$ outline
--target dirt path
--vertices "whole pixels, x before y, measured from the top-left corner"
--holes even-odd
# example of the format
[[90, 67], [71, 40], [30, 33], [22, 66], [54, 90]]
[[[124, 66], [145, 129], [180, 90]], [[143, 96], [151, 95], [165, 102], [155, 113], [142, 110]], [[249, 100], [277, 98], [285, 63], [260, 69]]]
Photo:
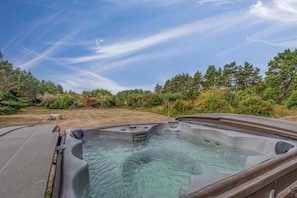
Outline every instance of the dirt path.
[[[0, 128], [3, 127], [21, 125], [34, 125], [55, 124], [59, 125], [62, 131], [68, 128], [76, 128], [95, 127], [115, 125], [125, 124], [142, 123], [157, 122], [171, 120], [175, 118], [169, 118], [166, 116], [156, 114], [148, 112], [143, 112], [134, 110], [122, 109], [87, 109], [65, 110], [51, 110], [40, 108], [27, 108], [21, 113], [12, 115], [0, 116]], [[49, 114], [58, 114], [62, 115], [63, 119], [61, 120], [48, 120]]]

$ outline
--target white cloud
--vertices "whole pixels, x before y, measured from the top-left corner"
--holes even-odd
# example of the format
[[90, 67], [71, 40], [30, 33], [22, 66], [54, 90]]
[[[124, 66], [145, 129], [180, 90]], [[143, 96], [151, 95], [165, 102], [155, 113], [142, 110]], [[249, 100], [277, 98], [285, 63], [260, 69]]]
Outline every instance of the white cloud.
[[20, 67], [22, 69], [28, 69], [33, 67], [38, 63], [43, 60], [48, 59], [48, 56], [56, 49], [53, 47], [49, 48], [44, 51], [40, 53], [37, 53], [29, 49], [24, 47], [24, 51], [34, 56], [34, 57], [26, 61], [26, 62], [16, 66]]
[[[42, 61], [51, 59], [51, 57], [50, 56], [58, 50], [61, 46], [59, 45], [53, 45], [49, 47], [41, 52], [38, 52], [38, 53], [28, 48], [24, 47], [23, 48], [25, 53], [30, 54], [32, 58], [30, 58], [17, 66], [21, 68], [22, 69], [27, 69], [31, 68], [35, 66]], [[59, 43], [59, 42], [63, 43], [64, 42], [75, 33], [73, 32], [68, 34], [67, 34], [57, 42]]]
[[127, 6], [136, 5], [140, 5], [149, 6], [147, 5], [156, 6], [166, 6], [176, 4], [183, 2], [185, 1], [183, 0], [124, 0], [126, 1], [118, 0], [105, 0], [103, 1], [109, 2], [120, 5]]
[[197, 3], [202, 4], [213, 4], [219, 6], [229, 4], [240, 2], [242, 0], [196, 0]]
[[262, 3], [262, 1], [259, 1], [254, 5], [250, 8], [249, 12], [254, 15], [267, 19], [272, 20], [296, 24], [297, 20], [297, 1], [295, 0], [273, 0], [272, 2]]
[[135, 55], [131, 57], [126, 57], [122, 59], [113, 60], [106, 63], [107, 62], [101, 62], [94, 65], [92, 65], [92, 72], [98, 73], [102, 73], [108, 71], [114, 70], [115, 69], [120, 68], [126, 65], [130, 65], [134, 63], [149, 60], [153, 58], [156, 62], [156, 60], [166, 59], [170, 57], [175, 56], [181, 53], [187, 53], [187, 49], [183, 50], [182, 52], [177, 50], [172, 49], [170, 50], [164, 50], [164, 48], [161, 52], [159, 51], [158, 50], [150, 53], [147, 53], [139, 55]]
[[89, 63], [91, 62], [109, 58], [113, 58], [131, 54], [156, 45], [182, 37], [188, 36], [195, 33], [204, 32], [215, 34], [217, 32], [227, 30], [234, 25], [239, 24], [243, 21], [247, 19], [245, 15], [241, 15], [235, 18], [233, 17], [238, 13], [232, 13], [220, 16], [216, 16], [208, 18], [184, 25], [158, 33], [157, 34], [141, 38], [128, 40], [124, 41], [120, 41], [109, 45], [105, 45], [101, 43], [100, 48], [94, 48], [96, 49], [94, 54], [90, 55], [72, 58], [64, 58], [63, 60], [70, 64], [74, 64]]
[[258, 39], [251, 37], [247, 37], [247, 40], [254, 41], [252, 42], [264, 43], [262, 44], [277, 46], [289, 48], [293, 48], [297, 46], [297, 37], [295, 36], [296, 37], [286, 38], [278, 39], [274, 40], [270, 40]]
[[100, 48], [96, 48], [96, 54], [76, 58], [72, 58], [64, 59], [71, 64], [84, 63], [102, 59], [125, 55], [144, 49], [158, 44], [167, 41], [171, 39], [176, 38], [192, 33], [198, 29], [195, 25], [196, 24], [189, 24], [191, 25], [187, 25], [170, 30], [159, 33], [152, 36], [149, 36], [141, 39], [137, 39], [126, 41], [121, 41], [117, 43], [105, 46], [101, 44]]
[[219, 5], [217, 6], [223, 5], [230, 4], [242, 1], [243, 0], [127, 0], [123, 1], [119, 0], [106, 0], [104, 1], [110, 2], [121, 5], [142, 5], [161, 6], [165, 6], [182, 3], [187, 2], [193, 2], [195, 1], [200, 4], [210, 4]]
[[128, 86], [122, 86], [120, 85], [115, 81], [111, 79], [98, 74], [79, 69], [74, 69], [72, 73], [68, 75], [63, 74], [63, 76], [54, 76], [54, 77], [64, 89], [69, 91], [70, 90], [80, 93], [85, 90], [92, 90], [97, 89], [99, 88], [108, 90], [115, 94], [120, 91], [125, 90], [140, 88], [148, 90], [152, 90], [154, 86], [150, 85], [146, 85]]
[[237, 3], [243, 0], [125, 0], [127, 1], [119, 0], [104, 0], [104, 1], [113, 3], [118, 5], [125, 6], [132, 6], [130, 5], [139, 6], [166, 6], [183, 3], [195, 2], [201, 4], [212, 4], [218, 6], [219, 6], [236, 3]]
[[85, 90], [93, 90], [99, 88], [106, 89], [112, 92], [113, 93], [115, 93], [122, 90], [129, 89], [126, 87], [121, 86], [114, 81], [108, 78], [98, 75], [90, 73], [89, 74], [81, 75], [80, 76], [74, 75], [64, 75], [60, 78], [58, 80], [65, 90], [72, 90], [76, 92], [81, 92]]

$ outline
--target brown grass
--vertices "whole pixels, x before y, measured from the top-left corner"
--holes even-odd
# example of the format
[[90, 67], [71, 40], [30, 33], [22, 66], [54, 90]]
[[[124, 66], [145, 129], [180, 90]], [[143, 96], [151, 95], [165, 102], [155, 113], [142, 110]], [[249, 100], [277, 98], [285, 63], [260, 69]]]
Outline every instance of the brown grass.
[[[85, 109], [63, 110], [55, 110], [37, 107], [32, 107], [24, 109], [21, 113], [10, 115], [0, 115], [0, 128], [11, 126], [28, 125], [36, 125], [55, 124], [59, 125], [62, 131], [68, 128], [81, 128], [96, 127], [116, 125], [124, 124], [141, 123], [158, 122], [162, 121], [173, 120], [174, 118], [149, 112], [145, 112], [134, 110], [115, 108], [117, 109]], [[61, 114], [63, 118], [62, 120], [48, 120], [49, 114]], [[284, 117], [282, 119], [293, 121], [297, 121], [297, 115]]]
[[[148, 112], [143, 112], [134, 110], [122, 109], [85, 109], [63, 110], [52, 110], [43, 108], [31, 107], [24, 109], [21, 113], [10, 115], [4, 115], [0, 116], [0, 128], [9, 126], [30, 125], [36, 125], [55, 124], [59, 125], [62, 131], [68, 128], [82, 128], [95, 127], [115, 125], [125, 124], [140, 123], [157, 122], [169, 120], [173, 120], [174, 118], [169, 117]], [[61, 120], [48, 120], [49, 114], [58, 114], [62, 115], [63, 119]]]

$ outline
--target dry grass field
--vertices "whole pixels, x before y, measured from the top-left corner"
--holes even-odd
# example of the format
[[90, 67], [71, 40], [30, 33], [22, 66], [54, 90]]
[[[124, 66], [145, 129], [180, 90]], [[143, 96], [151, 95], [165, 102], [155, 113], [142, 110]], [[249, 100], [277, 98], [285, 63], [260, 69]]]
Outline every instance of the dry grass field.
[[[142, 123], [157, 122], [170, 120], [174, 120], [174, 118], [152, 113], [126, 109], [85, 109], [63, 110], [56, 110], [37, 107], [32, 107], [24, 109], [21, 113], [10, 115], [0, 115], [0, 128], [9, 126], [30, 125], [36, 125], [55, 124], [59, 125], [62, 131], [68, 128], [81, 128], [96, 127], [116, 125], [125, 124]], [[48, 120], [50, 114], [61, 114], [63, 119], [59, 120]], [[281, 118], [292, 121], [297, 121], [297, 116], [288, 116], [288, 117]]]
[[[0, 128], [9, 126], [30, 125], [35, 125], [56, 124], [60, 126], [62, 132], [63, 131], [68, 128], [83, 128], [116, 125], [124, 124], [141, 123], [158, 122], [162, 121], [173, 120], [174, 118], [152, 113], [126, 109], [85, 109], [63, 110], [52, 110], [43, 108], [32, 107], [24, 109], [21, 113], [10, 115], [0, 115]], [[59, 114], [62, 116], [62, 120], [48, 120], [50, 114]]]

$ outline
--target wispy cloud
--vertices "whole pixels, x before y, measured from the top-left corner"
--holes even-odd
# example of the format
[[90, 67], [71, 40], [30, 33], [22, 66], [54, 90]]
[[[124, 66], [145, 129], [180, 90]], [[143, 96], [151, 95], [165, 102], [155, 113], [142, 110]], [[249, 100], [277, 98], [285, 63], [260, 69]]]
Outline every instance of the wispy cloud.
[[234, 13], [227, 15], [212, 17], [184, 25], [171, 29], [149, 36], [137, 39], [133, 39], [124, 41], [115, 42], [114, 44], [107, 45], [101, 44], [100, 48], [96, 48], [95, 53], [91, 55], [84, 56], [72, 58], [67, 58], [63, 59], [70, 64], [76, 64], [87, 63], [108, 58], [113, 58], [131, 54], [153, 46], [155, 46], [168, 41], [181, 38], [195, 33], [204, 32], [211, 32], [214, 34], [217, 32], [226, 30], [234, 25], [239, 24], [243, 21], [248, 19], [243, 15], [234, 19]]
[[142, 5], [161, 6], [166, 6], [175, 4], [192, 2], [196, 2], [200, 4], [207, 4], [222, 5], [237, 3], [243, 0], [128, 0], [124, 1], [114, 0], [106, 0], [104, 1], [110, 2], [121, 5]]
[[72, 58], [64, 59], [67, 61], [72, 64], [82, 63], [89, 62], [102, 59], [125, 55], [144, 49], [161, 43], [167, 41], [171, 39], [177, 38], [194, 32], [195, 31], [197, 31], [197, 27], [195, 27], [195, 24], [192, 24], [188, 25], [173, 29], [140, 39], [134, 39], [127, 41], [121, 41], [117, 43], [105, 46], [106, 45], [102, 45], [100, 48], [96, 49], [96, 54], [88, 56], [85, 56], [76, 58]]
[[142, 6], [143, 5], [148, 6], [146, 5], [155, 6], [166, 6], [176, 4], [183, 2], [185, 1], [183, 0], [127, 0], [123, 1], [117, 0], [105, 0], [103, 1], [109, 2], [120, 5], [129, 6], [134, 5], [138, 5]]
[[258, 1], [256, 4], [251, 7], [249, 11], [250, 13], [263, 18], [267, 19], [272, 20], [289, 23], [293, 23], [296, 24], [297, 20], [297, 1], [295, 0], [274, 0], [266, 3], [261, 2], [263, 1]]
[[73, 75], [67, 75], [67, 74], [60, 77], [59, 76], [55, 76], [64, 89], [69, 91], [70, 90], [78, 92], [81, 92], [85, 90], [92, 90], [100, 88], [112, 91], [114, 93], [116, 93], [121, 90], [126, 89], [126, 87], [121, 86], [114, 81], [108, 78], [99, 75], [93, 76], [95, 75], [85, 75], [89, 77], [85, 78], [78, 78], [73, 72]]
[[[27, 22], [23, 22], [20, 26], [22, 27], [19, 27], [21, 31], [13, 37], [4, 45], [3, 50], [10, 47], [11, 46], [17, 45], [21, 43], [23, 43], [23, 41], [27, 39], [31, 39], [33, 44], [35, 42], [36, 42], [40, 44], [40, 38], [45, 35], [53, 29], [59, 22], [60, 15], [62, 14], [61, 12], [57, 12], [57, 13], [45, 16], [38, 19], [34, 21]], [[34, 35], [34, 37], [32, 40], [32, 35]], [[38, 33], [38, 34], [35, 33], [39, 32]]]
[[79, 68], [69, 67], [68, 68], [70, 72], [67, 74], [59, 75], [55, 75], [54, 78], [62, 85], [65, 90], [73, 90], [77, 92], [81, 92], [85, 90], [92, 90], [100, 88], [108, 90], [115, 94], [116, 93], [122, 90], [134, 89], [138, 88], [147, 89], [151, 90], [154, 87], [151, 85], [144, 85], [126, 86], [122, 86], [120, 85], [115, 81], [109, 78], [99, 74], [82, 69]]
[[[184, 72], [195, 71], [210, 63], [212, 59], [218, 63], [227, 57], [243, 56], [241, 52], [249, 51], [248, 55], [252, 54], [254, 47], [258, 49], [271, 45], [279, 47], [297, 47], [297, 40], [294, 30], [297, 18], [296, 0], [275, 0], [252, 2], [239, 0], [97, 0], [89, 2], [78, 0], [62, 0], [62, 3], [48, 0], [35, 1], [31, 0], [16, 0], [27, 4], [25, 8], [40, 8], [45, 12], [35, 12], [30, 21], [19, 20], [16, 36], [4, 40], [2, 45], [10, 52], [14, 65], [37, 73], [41, 79], [53, 79], [67, 90], [81, 91], [87, 89], [105, 88], [115, 93], [124, 89], [141, 88], [154, 88], [149, 84], [144, 86], [141, 82], [152, 82], [156, 79], [165, 80], [180, 71]], [[142, 81], [141, 76], [145, 73], [149, 78]], [[119, 84], [124, 83], [128, 86], [123, 86]], [[258, 53], [253, 58], [257, 59]]]
[[202, 4], [213, 4], [219, 6], [230, 4], [238, 3], [239, 2], [243, 0], [196, 0], [197, 3]]
[[257, 39], [251, 37], [247, 37], [247, 39], [254, 42], [263, 43], [263, 44], [277, 46], [289, 48], [293, 48], [297, 46], [297, 37], [295, 36], [296, 37], [285, 38], [274, 40]]
[[[23, 47], [23, 52], [29, 55], [30, 55], [31, 58], [29, 58], [25, 61], [17, 66], [23, 69], [28, 69], [33, 67], [40, 63], [41, 61], [46, 60], [50, 60], [53, 53], [56, 53], [61, 46], [59, 45], [51, 45], [51, 46], [47, 48], [41, 52], [36, 52], [26, 47]], [[74, 32], [67, 34], [57, 42], [62, 42], [62, 43], [71, 37], [74, 33]]]
[[38, 53], [25, 47], [23, 47], [23, 53], [25, 53], [31, 56], [33, 58], [30, 58], [25, 62], [19, 65], [16, 65], [22, 69], [28, 69], [33, 67], [38, 63], [43, 60], [49, 59], [48, 57], [54, 50], [54, 48], [53, 47], [49, 48], [44, 51], [40, 53]]
[[97, 73], [102, 73], [111, 71], [134, 63], [147, 61], [152, 59], [152, 56], [155, 61], [169, 58], [173, 56], [180, 55], [180, 53], [187, 53], [187, 50], [183, 50], [182, 52], [177, 50], [165, 50], [163, 49], [162, 51], [156, 50], [153, 52], [143, 54], [139, 55], [135, 55], [130, 57], [126, 57], [122, 59], [113, 60], [106, 63], [105, 61], [96, 64], [95, 62], [93, 66], [92, 67], [92, 72]]
[[265, 2], [259, 1], [255, 4], [249, 9], [249, 13], [257, 17], [262, 18], [262, 26], [263, 28], [259, 31], [253, 34], [246, 37], [248, 41], [253, 42], [269, 45], [287, 48], [293, 48], [297, 46], [297, 40], [296, 35], [291, 33], [296, 29], [297, 15], [297, 0], [274, 0]]

